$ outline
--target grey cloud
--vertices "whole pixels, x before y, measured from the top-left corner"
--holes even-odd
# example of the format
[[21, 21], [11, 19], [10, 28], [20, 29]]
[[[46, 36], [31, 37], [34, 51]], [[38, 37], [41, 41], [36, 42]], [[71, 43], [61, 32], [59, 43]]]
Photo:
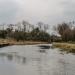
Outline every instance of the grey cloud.
[[0, 0], [0, 21], [3, 22], [10, 22], [14, 21], [12, 22], [23, 20], [24, 19], [28, 21], [32, 21], [34, 23], [40, 21], [41, 21], [51, 24], [49, 23], [53, 23], [52, 22], [54, 23], [56, 22], [53, 22], [53, 20], [55, 21], [57, 19], [55, 18], [61, 15], [61, 10], [59, 4], [60, 0], [54, 1], [56, 0]]
[[1, 1], [0, 2], [0, 22], [4, 22], [9, 23], [7, 22], [12, 22], [12, 19], [13, 21], [18, 10], [18, 8], [15, 2], [11, 0], [5, 0], [7, 1], [3, 0]]
[[[52, 24], [52, 20], [55, 15], [55, 18], [54, 19], [62, 14], [62, 10], [59, 5], [60, 1], [61, 0], [54, 1], [56, 0], [21, 0], [23, 1], [19, 0], [20, 4], [20, 9], [21, 7], [20, 11], [21, 10], [18, 14], [17, 18], [20, 19], [26, 19], [32, 21], [33, 22], [37, 21], [35, 22], [39, 21], [39, 20], [50, 24], [51, 22]], [[53, 23], [55, 23], [54, 21]]]
[[29, 21], [33, 23], [35, 23], [39, 21], [40, 21], [50, 24], [51, 26], [58, 23], [65, 21], [70, 20], [70, 18], [73, 18], [74, 20], [75, 11], [74, 6], [75, 8], [75, 1], [73, 0], [0, 0], [0, 22], [7, 22], [5, 23], [13, 22], [17, 22], [23, 20]]
[[63, 2], [62, 5], [64, 13], [63, 14], [68, 17], [74, 17], [75, 15], [75, 1], [73, 0], [67, 0]]

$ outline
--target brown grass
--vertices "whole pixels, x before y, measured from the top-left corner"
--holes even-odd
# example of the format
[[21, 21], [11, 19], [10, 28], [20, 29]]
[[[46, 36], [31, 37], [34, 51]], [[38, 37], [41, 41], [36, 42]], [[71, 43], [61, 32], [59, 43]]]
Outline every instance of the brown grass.
[[16, 45], [27, 45], [40, 44], [47, 44], [49, 42], [45, 42], [33, 41], [19, 41], [17, 42], [16, 40], [12, 39], [0, 39], [0, 46], [1, 44], [5, 44]]
[[56, 47], [64, 49], [75, 49], [75, 44], [67, 43], [53, 43], [53, 46]]

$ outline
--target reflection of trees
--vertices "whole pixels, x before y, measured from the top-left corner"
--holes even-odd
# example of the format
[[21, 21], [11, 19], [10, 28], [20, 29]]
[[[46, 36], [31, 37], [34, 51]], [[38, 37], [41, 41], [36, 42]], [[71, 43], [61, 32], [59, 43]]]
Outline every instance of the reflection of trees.
[[8, 54], [7, 57], [9, 61], [12, 61], [13, 60], [13, 56], [10, 54]]
[[25, 63], [26, 63], [26, 58], [24, 56], [22, 62]]
[[0, 58], [4, 57], [3, 58], [3, 59], [6, 58], [6, 60], [11, 61], [16, 61], [14, 62], [25, 64], [26, 62], [26, 57], [15, 54], [9, 53], [0, 53]]
[[48, 68], [47, 70], [48, 66], [48, 65], [46, 61], [47, 61], [47, 49], [40, 49], [39, 52], [39, 60], [38, 58], [37, 63], [39, 75], [50, 75], [49, 72]]

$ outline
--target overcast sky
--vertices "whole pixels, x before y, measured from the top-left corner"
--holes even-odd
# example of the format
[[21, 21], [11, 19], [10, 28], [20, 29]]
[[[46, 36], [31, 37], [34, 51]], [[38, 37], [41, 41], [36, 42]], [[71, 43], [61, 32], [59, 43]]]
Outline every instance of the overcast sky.
[[41, 22], [48, 23], [50, 25], [54, 25], [61, 22], [68, 21], [73, 21], [75, 18], [75, 0], [0, 0], [0, 23], [14, 23], [24, 20], [28, 21], [32, 23], [37, 23], [39, 21], [43, 21]]

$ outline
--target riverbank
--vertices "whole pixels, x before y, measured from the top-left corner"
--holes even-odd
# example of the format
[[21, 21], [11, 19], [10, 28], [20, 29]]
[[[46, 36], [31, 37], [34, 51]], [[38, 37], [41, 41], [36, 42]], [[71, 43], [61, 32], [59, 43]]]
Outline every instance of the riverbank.
[[3, 47], [11, 45], [29, 45], [42, 44], [48, 44], [48, 42], [35, 41], [18, 41], [10, 39], [0, 39], [0, 47]]
[[75, 49], [75, 44], [71, 43], [53, 43], [53, 46], [58, 48], [67, 49]]
[[75, 53], [75, 44], [71, 43], [53, 43], [53, 45], [54, 47], [62, 49], [62, 51], [66, 51], [68, 53]]

